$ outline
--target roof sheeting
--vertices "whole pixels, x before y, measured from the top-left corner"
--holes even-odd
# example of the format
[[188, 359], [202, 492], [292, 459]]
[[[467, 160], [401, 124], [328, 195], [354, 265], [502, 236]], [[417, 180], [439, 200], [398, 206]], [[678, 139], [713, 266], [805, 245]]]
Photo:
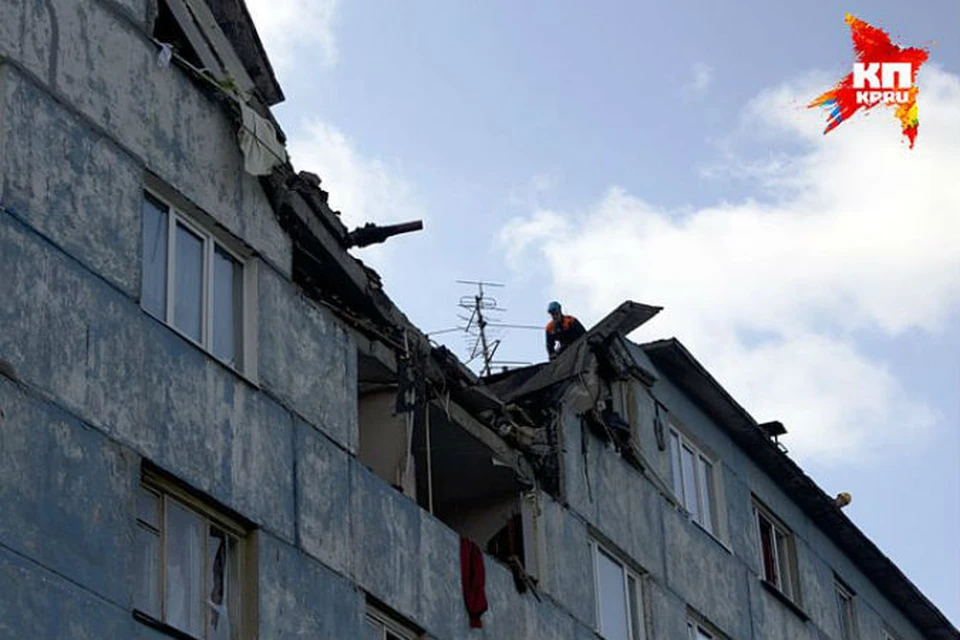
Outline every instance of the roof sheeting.
[[498, 384], [504, 399], [508, 401], [540, 391], [579, 375], [591, 353], [591, 346], [603, 342], [614, 335], [626, 335], [659, 313], [663, 308], [629, 301], [625, 301], [588, 331], [585, 335], [573, 343], [551, 362], [543, 366], [520, 386], [505, 392], [506, 386], [505, 381]]

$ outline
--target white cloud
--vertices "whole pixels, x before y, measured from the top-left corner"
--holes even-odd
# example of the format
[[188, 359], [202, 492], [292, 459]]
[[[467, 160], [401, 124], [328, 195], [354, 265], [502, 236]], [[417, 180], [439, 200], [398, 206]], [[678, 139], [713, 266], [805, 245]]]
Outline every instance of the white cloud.
[[796, 454], [828, 462], [862, 459], [910, 442], [929, 431], [936, 419], [931, 409], [909, 398], [895, 372], [864, 351], [858, 340], [866, 333], [892, 338], [911, 330], [935, 334], [955, 326], [960, 304], [960, 185], [954, 175], [960, 160], [960, 79], [930, 66], [921, 80], [919, 138], [913, 151], [900, 142], [899, 122], [885, 112], [855, 119], [823, 137], [823, 115], [801, 107], [816, 91], [787, 84], [762, 94], [748, 104], [745, 113], [761, 136], [785, 136], [803, 143], [804, 151], [755, 165], [748, 177], [762, 193], [773, 190], [781, 196], [766, 202], [747, 200], [676, 213], [660, 209], [614, 187], [585, 212], [539, 210], [508, 223], [499, 236], [510, 263], [520, 270], [537, 260], [552, 274], [554, 289], [579, 314], [597, 319], [626, 297], [667, 307], [643, 334], [643, 340], [675, 334], [759, 420], [781, 419], [791, 432], [785, 441]]
[[509, 204], [530, 207], [535, 207], [539, 206], [541, 196], [552, 191], [557, 187], [559, 180], [556, 175], [544, 173], [537, 173], [524, 185], [512, 189], [508, 195]]
[[[424, 218], [424, 213], [409, 184], [402, 176], [399, 168], [390, 166], [378, 159], [366, 157], [357, 150], [355, 143], [334, 126], [318, 121], [314, 121], [304, 126], [304, 135], [294, 137], [288, 145], [292, 161], [297, 170], [304, 170], [317, 174], [321, 179], [321, 188], [328, 192], [330, 208], [341, 212], [341, 220], [351, 229], [369, 222], [385, 224]], [[381, 246], [375, 245], [364, 250], [363, 259], [384, 254]]]
[[245, 0], [274, 68], [281, 73], [290, 69], [298, 57], [306, 68], [333, 66], [337, 60], [337, 49], [333, 26], [338, 0]]
[[697, 62], [692, 65], [691, 72], [692, 75], [689, 81], [683, 88], [684, 95], [688, 98], [700, 98], [705, 96], [713, 81], [714, 69], [709, 65], [702, 62]]

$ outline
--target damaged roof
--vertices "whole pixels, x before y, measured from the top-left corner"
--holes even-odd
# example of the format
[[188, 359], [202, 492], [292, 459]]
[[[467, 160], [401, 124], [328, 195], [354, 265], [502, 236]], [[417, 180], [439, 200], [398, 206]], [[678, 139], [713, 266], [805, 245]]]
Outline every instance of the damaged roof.
[[[510, 375], [498, 377], [489, 383], [491, 389], [506, 401], [511, 401], [546, 389], [578, 376], [584, 368], [594, 345], [603, 343], [615, 336], [624, 336], [649, 320], [662, 310], [662, 307], [646, 305], [628, 300], [624, 302], [594, 326], [553, 360], [548, 363], [516, 370]], [[535, 366], [536, 370], [530, 373]]]
[[[404, 335], [430, 353], [429, 376], [441, 379], [467, 411], [481, 415], [502, 411], [505, 403], [545, 390], [579, 376], [593, 347], [626, 335], [656, 315], [663, 308], [625, 301], [553, 361], [486, 378], [482, 383], [446, 349], [432, 349], [427, 338], [384, 293], [379, 276], [348, 252], [347, 231], [336, 212], [331, 210], [318, 176], [305, 172], [296, 173], [288, 161], [260, 180], [272, 202], [276, 215], [299, 253], [301, 264], [294, 264], [294, 276], [298, 283], [324, 299], [335, 313], [353, 327], [395, 349], [402, 350]], [[945, 617], [894, 564], [836, 506], [832, 499], [768, 438], [757, 423], [675, 338], [640, 345], [653, 364], [692, 399], [786, 492], [817, 525], [929, 639], [960, 640], [960, 634]], [[283, 93], [243, 0], [206, 0], [264, 100], [271, 106], [284, 100]], [[495, 428], [487, 418], [484, 426]]]
[[856, 565], [895, 606], [899, 607], [927, 638], [938, 640], [958, 640], [960, 635], [943, 614], [902, 572], [835, 504], [834, 499], [829, 496], [788, 457], [766, 434], [754, 419], [706, 370], [676, 338], [639, 345], [659, 370], [675, 384], [733, 439], [736, 444], [753, 460]]
[[232, 44], [243, 65], [266, 104], [272, 106], [285, 100], [283, 93], [244, 0], [206, 0], [219, 25]]

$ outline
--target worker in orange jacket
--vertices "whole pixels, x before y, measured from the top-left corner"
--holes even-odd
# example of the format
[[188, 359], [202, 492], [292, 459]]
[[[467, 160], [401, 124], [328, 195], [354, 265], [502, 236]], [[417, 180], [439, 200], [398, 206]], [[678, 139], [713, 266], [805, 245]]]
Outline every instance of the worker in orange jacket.
[[553, 359], [563, 350], [586, 332], [583, 326], [575, 317], [563, 314], [560, 303], [556, 301], [551, 301], [548, 306], [548, 312], [551, 316], [551, 320], [546, 326], [546, 345], [549, 358]]

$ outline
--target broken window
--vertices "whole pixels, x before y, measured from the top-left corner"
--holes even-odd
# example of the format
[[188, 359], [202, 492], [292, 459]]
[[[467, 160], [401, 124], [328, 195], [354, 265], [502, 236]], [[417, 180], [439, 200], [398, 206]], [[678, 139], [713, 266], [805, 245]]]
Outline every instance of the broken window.
[[145, 191], [142, 208], [142, 260], [141, 305], [147, 312], [164, 322], [232, 368], [248, 373], [253, 371], [252, 361], [253, 349], [245, 353], [244, 340], [253, 338], [253, 316], [255, 278], [250, 260], [244, 260], [227, 246], [222, 235], [215, 236], [194, 218], [190, 218], [152, 193]]
[[165, 482], [151, 477], [144, 480], [137, 497], [137, 569], [134, 607], [139, 619], [155, 625], [169, 627], [203, 640], [236, 640], [241, 637], [241, 610], [245, 601], [242, 592], [242, 544], [246, 533], [242, 527], [207, 509], [200, 503]]

